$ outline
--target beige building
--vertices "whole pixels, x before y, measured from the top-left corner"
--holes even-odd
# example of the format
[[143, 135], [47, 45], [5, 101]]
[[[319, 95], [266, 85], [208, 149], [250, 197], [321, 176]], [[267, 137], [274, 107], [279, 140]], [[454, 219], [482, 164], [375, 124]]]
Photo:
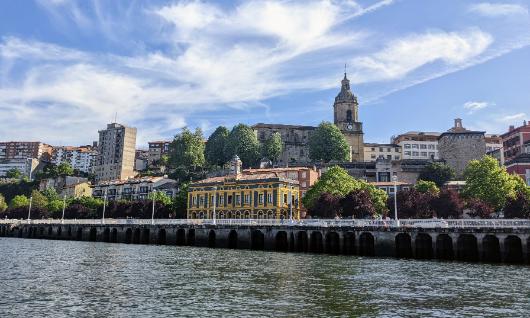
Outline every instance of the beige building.
[[[349, 83], [345, 73], [340, 92], [335, 99], [333, 107], [334, 111], [334, 123], [341, 131], [345, 137], [350, 149], [350, 157], [352, 161], [363, 161], [364, 157], [364, 150], [362, 124], [358, 119], [358, 104], [357, 99], [351, 91]], [[287, 165], [293, 163], [306, 163], [311, 162], [309, 155], [309, 148], [308, 143], [311, 135], [317, 127], [311, 126], [271, 124], [257, 123], [253, 128], [257, 135], [258, 140], [263, 143], [274, 133], [278, 131], [281, 135], [283, 144], [283, 150], [278, 163], [281, 165]]]
[[368, 143], [364, 143], [364, 162], [372, 162], [378, 159], [395, 160], [401, 160], [402, 158], [401, 151], [401, 147], [397, 145], [393, 144], [386, 144]]
[[151, 141], [153, 142], [148, 142], [148, 149], [149, 147], [148, 154], [148, 160], [149, 166], [153, 166], [154, 165], [161, 159], [162, 155], [165, 155], [169, 154], [169, 147], [171, 143], [171, 141]]
[[51, 157], [53, 147], [47, 144], [40, 142], [12, 141], [6, 142], [0, 142], [0, 160], [5, 160], [18, 159], [25, 160], [31, 158], [33, 158], [45, 161], [49, 161]]
[[96, 182], [119, 179], [117, 180], [123, 180], [134, 176], [136, 137], [137, 132], [136, 128], [127, 127], [117, 123], [112, 123], [107, 125], [107, 129], [99, 131], [98, 155], [96, 165], [94, 171], [96, 178]]
[[179, 192], [177, 181], [167, 178], [167, 176], [156, 177], [148, 176], [146, 177], [134, 178], [130, 178], [126, 180], [113, 180], [101, 182], [94, 186], [92, 194], [95, 197], [103, 199], [106, 195], [108, 200], [143, 200], [148, 199], [149, 194], [155, 191], [164, 193], [170, 197], [174, 197]]

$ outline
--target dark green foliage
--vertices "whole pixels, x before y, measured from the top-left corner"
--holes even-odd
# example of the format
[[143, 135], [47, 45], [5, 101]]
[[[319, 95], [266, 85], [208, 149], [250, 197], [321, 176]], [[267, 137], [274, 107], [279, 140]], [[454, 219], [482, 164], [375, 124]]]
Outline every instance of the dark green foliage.
[[266, 158], [267, 158], [273, 162], [276, 162], [279, 158], [280, 157], [283, 150], [283, 145], [281, 137], [281, 133], [275, 132], [266, 140], [262, 146], [262, 156]]
[[225, 155], [230, 159], [236, 155], [238, 155], [242, 162], [244, 167], [249, 167], [253, 166], [258, 162], [260, 154], [260, 146], [256, 135], [252, 128], [243, 124], [239, 124], [234, 127], [230, 133], [224, 151]]
[[438, 162], [434, 162], [424, 167], [419, 176], [418, 179], [426, 181], [431, 181], [435, 183], [438, 188], [442, 187], [445, 183], [449, 181], [455, 176], [455, 171], [449, 166]]
[[338, 127], [331, 123], [327, 122], [322, 122], [310, 136], [309, 141], [309, 156], [312, 160], [328, 162], [331, 161], [348, 161], [350, 153], [348, 144], [344, 136], [341, 132]]
[[222, 166], [231, 159], [230, 157], [225, 154], [225, 148], [228, 141], [229, 136], [230, 132], [225, 126], [220, 126], [211, 134], [206, 143], [205, 150], [205, 157], [207, 161], [210, 165], [218, 166]]
[[353, 191], [352, 191], [340, 200], [341, 209], [343, 218], [355, 218], [359, 219], [366, 218], [373, 218], [376, 214], [376, 210], [372, 202], [369, 191], [358, 189]]

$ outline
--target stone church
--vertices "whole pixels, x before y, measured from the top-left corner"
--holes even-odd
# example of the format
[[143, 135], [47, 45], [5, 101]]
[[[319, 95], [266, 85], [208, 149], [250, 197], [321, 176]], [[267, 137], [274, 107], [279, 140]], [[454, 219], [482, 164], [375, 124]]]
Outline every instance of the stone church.
[[[335, 99], [333, 107], [334, 111], [334, 123], [341, 131], [345, 137], [350, 149], [350, 157], [352, 161], [364, 161], [364, 148], [362, 122], [359, 121], [359, 117], [357, 97], [352, 92], [350, 88], [350, 82], [344, 72], [344, 77], [341, 83], [341, 90]], [[278, 131], [281, 135], [284, 146], [282, 155], [279, 160], [279, 165], [284, 165], [294, 163], [310, 163], [308, 142], [311, 135], [316, 128], [312, 126], [287, 125], [277, 124], [268, 124], [258, 123], [252, 127], [257, 134], [259, 142], [263, 142], [271, 135]]]

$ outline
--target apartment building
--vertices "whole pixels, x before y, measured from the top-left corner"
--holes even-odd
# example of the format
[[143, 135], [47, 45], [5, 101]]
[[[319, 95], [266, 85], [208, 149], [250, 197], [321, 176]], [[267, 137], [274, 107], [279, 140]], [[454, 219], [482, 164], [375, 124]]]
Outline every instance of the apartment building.
[[21, 159], [35, 158], [36, 159], [45, 161], [49, 161], [51, 157], [53, 147], [47, 144], [40, 142], [14, 141], [9, 141], [7, 142], [0, 142], [0, 160]]
[[149, 177], [134, 178], [130, 178], [126, 180], [113, 180], [100, 182], [94, 186], [92, 193], [93, 197], [102, 198], [106, 195], [108, 200], [143, 200], [148, 199], [149, 194], [155, 191], [160, 191], [173, 198], [179, 192], [177, 181], [167, 178], [167, 176], [156, 177], [148, 176]]
[[364, 162], [374, 162], [378, 159], [395, 160], [402, 160], [401, 146], [393, 144], [364, 143]]
[[95, 164], [97, 159], [97, 150], [93, 146], [88, 145], [84, 146], [75, 147], [71, 146], [63, 146], [53, 147], [51, 162], [58, 165], [65, 162], [71, 165], [73, 169], [87, 173], [92, 173]]
[[21, 172], [23, 176], [27, 177], [31, 180], [34, 178], [36, 169], [39, 164], [39, 160], [34, 158], [27, 158], [25, 159], [0, 159], [0, 177], [6, 178], [8, 172], [15, 169]]
[[161, 159], [162, 155], [167, 155], [169, 152], [169, 148], [171, 141], [151, 141], [153, 142], [148, 142], [148, 164], [152, 166], [153, 165]]
[[530, 140], [530, 123], [524, 121], [522, 126], [517, 127], [511, 126], [509, 127], [509, 131], [501, 135], [502, 141], [504, 159], [506, 162], [510, 161], [514, 159], [519, 155], [523, 153], [524, 148], [524, 144]]
[[136, 133], [136, 128], [129, 127], [116, 123], [107, 124], [107, 129], [101, 130], [99, 132], [98, 154], [94, 170], [96, 182], [112, 180], [124, 180], [135, 175], [134, 171], [135, 159]]
[[409, 131], [409, 132], [391, 137], [391, 143], [401, 147], [401, 159], [439, 159], [438, 146], [438, 138], [441, 134], [437, 132], [431, 132]]

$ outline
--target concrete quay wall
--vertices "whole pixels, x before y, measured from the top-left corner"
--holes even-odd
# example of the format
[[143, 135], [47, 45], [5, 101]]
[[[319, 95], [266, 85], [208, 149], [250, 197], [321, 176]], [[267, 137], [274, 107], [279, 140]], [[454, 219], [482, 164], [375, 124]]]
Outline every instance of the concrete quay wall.
[[315, 253], [423, 259], [457, 260], [474, 262], [511, 263], [530, 263], [530, 229], [506, 228], [448, 228], [440, 229], [363, 227], [258, 226], [224, 225], [156, 225], [137, 224], [115, 225], [41, 224], [22, 224], [0, 224], [0, 236], [33, 239], [70, 240], [134, 244], [150, 244], [260, 250], [288, 252]]

